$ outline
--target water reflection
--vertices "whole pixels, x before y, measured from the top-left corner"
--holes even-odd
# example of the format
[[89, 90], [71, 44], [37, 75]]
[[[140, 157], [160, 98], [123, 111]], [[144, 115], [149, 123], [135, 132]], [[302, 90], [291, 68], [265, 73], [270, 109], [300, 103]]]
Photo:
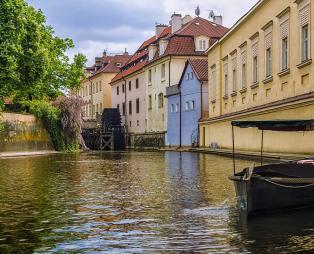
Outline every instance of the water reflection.
[[[0, 253], [167, 253], [171, 252], [184, 253], [199, 252], [214, 253], [294, 253], [299, 250], [308, 251], [313, 249], [314, 212], [309, 211], [254, 219], [247, 222], [236, 209], [233, 186], [227, 179], [232, 169], [232, 159], [204, 154], [167, 152], [165, 153], [134, 152], [130, 153], [98, 153], [54, 155], [41, 157], [6, 159], [0, 160]], [[252, 163], [247, 161], [238, 161], [237, 165], [242, 168]]]

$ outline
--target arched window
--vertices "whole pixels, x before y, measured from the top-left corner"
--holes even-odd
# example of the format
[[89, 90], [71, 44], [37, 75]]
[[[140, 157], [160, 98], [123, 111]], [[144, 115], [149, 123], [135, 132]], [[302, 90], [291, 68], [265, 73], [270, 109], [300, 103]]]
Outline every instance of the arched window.
[[163, 93], [160, 93], [158, 96], [158, 106], [159, 108], [163, 108], [164, 104], [163, 106], [164, 102], [164, 97]]

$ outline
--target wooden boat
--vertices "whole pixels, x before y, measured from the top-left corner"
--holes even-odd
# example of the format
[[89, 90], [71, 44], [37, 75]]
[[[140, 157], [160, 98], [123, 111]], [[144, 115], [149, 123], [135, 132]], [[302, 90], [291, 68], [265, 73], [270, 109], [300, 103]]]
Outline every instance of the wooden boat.
[[[314, 158], [273, 164], [267, 165], [263, 165], [263, 139], [265, 130], [276, 131], [310, 131], [314, 130], [314, 120], [302, 120], [296, 121], [285, 120], [283, 121], [232, 121], [234, 174], [228, 178], [234, 182], [239, 205], [245, 210], [248, 217], [261, 214], [291, 209], [297, 209], [314, 206]], [[235, 158], [234, 127], [247, 128], [257, 128], [262, 131], [261, 154], [261, 166], [246, 168], [242, 172], [236, 173]]]

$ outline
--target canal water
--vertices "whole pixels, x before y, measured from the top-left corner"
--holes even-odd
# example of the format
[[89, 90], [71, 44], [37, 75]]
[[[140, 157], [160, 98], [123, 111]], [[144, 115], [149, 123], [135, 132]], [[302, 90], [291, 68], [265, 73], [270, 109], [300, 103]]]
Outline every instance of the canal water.
[[[224, 157], [193, 153], [161, 152], [131, 152], [129, 153], [107, 153], [61, 154], [38, 157], [0, 159], [0, 253], [132, 253], [291, 253], [302, 252], [313, 253], [314, 247], [314, 211], [298, 212], [258, 218], [247, 221], [236, 208], [233, 186], [227, 179], [232, 170], [232, 160]], [[236, 161], [239, 168], [252, 165], [251, 161]]]

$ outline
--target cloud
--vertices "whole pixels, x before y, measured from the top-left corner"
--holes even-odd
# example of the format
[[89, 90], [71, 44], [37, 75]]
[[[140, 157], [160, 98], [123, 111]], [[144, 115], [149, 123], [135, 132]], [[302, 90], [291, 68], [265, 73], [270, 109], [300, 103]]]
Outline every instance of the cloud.
[[42, 9], [47, 18], [47, 23], [55, 28], [56, 34], [64, 38], [68, 37], [73, 39], [76, 46], [74, 50], [69, 50], [69, 55], [72, 56], [79, 51], [87, 55], [89, 60], [88, 64], [92, 64], [95, 56], [100, 55], [103, 50], [107, 49], [111, 52], [122, 52], [126, 47], [131, 54], [139, 47], [142, 42], [154, 34], [154, 26], [155, 22], [168, 24], [172, 13], [191, 14], [193, 17], [196, 6], [199, 5], [201, 9], [201, 16], [207, 19], [210, 9], [213, 9], [215, 13], [223, 15], [224, 19], [224, 24], [229, 27], [233, 25], [247, 10], [255, 4], [257, 0], [239, 0], [235, 1], [225, 0], [160, 0], [156, 2], [145, 0], [43, 0], [25, 0], [30, 4], [38, 8]]

